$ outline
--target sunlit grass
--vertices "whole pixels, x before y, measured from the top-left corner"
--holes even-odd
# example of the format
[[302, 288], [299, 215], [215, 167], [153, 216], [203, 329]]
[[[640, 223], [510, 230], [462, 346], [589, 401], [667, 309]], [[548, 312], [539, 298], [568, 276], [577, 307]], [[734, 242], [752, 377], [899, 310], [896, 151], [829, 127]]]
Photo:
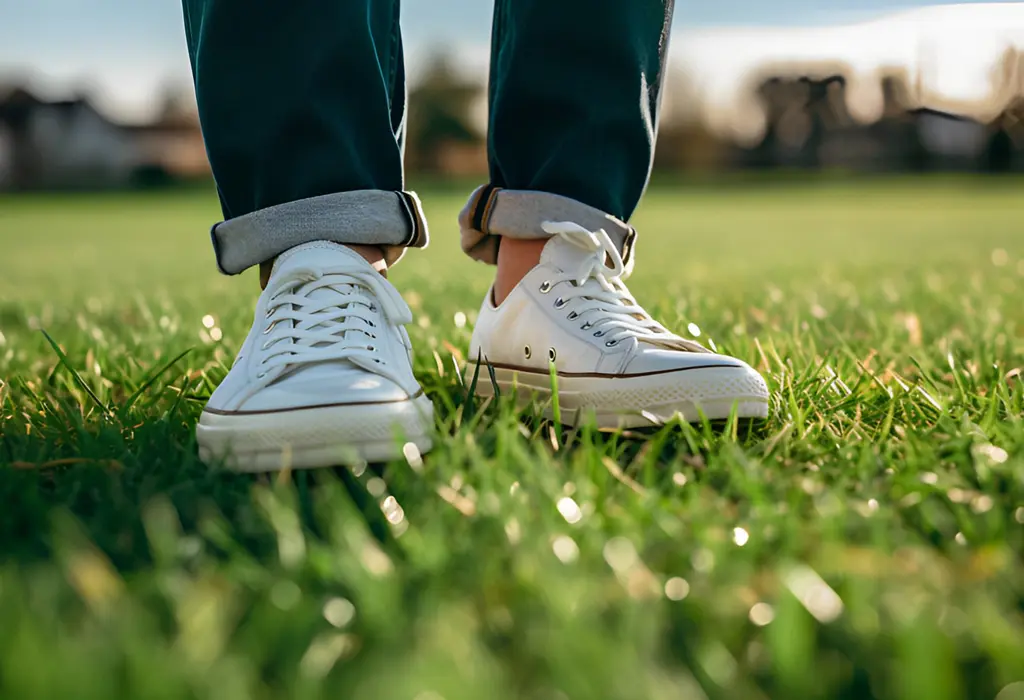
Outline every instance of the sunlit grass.
[[423, 191], [435, 241], [427, 251], [413, 251], [391, 274], [418, 315], [412, 333], [418, 376], [437, 406], [437, 449], [379, 469], [254, 478], [204, 468], [196, 458], [191, 426], [247, 331], [258, 287], [252, 272], [233, 280], [216, 275], [207, 234], [218, 208], [209, 191], [133, 196], [44, 196], [0, 199], [0, 586], [0, 698], [352, 698], [421, 700], [499, 698], [996, 698], [1024, 698], [1024, 637], [1024, 183], [986, 179], [683, 189], [654, 188], [636, 219], [641, 238], [632, 289], [666, 324], [757, 365], [773, 388], [772, 417], [763, 426], [670, 426], [645, 436], [553, 429], [532, 409], [470, 400], [463, 356], [491, 271], [457, 253], [457, 195]]

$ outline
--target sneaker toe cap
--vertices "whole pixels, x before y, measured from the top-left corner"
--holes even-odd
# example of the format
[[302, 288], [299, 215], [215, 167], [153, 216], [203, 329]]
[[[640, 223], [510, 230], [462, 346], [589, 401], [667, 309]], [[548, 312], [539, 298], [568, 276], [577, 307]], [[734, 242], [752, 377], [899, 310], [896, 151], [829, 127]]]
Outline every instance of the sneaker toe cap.
[[293, 410], [317, 406], [370, 404], [402, 401], [410, 398], [408, 393], [388, 378], [366, 372], [352, 371], [338, 371], [333, 377], [304, 377], [300, 374], [280, 381], [262, 389], [246, 399], [237, 409], [243, 411], [270, 411]]
[[711, 368], [729, 368], [744, 369], [754, 372], [752, 368], [743, 361], [729, 356], [709, 353], [697, 353], [655, 348], [641, 348], [631, 357], [623, 368], [623, 373], [634, 375]]
[[688, 394], [689, 400], [700, 401], [712, 399], [738, 399], [760, 401], [767, 401], [770, 393], [766, 381], [753, 367], [739, 359], [724, 355], [653, 350], [634, 358], [627, 364], [625, 373], [640, 376], [658, 374], [656, 378], [665, 386], [683, 387]]

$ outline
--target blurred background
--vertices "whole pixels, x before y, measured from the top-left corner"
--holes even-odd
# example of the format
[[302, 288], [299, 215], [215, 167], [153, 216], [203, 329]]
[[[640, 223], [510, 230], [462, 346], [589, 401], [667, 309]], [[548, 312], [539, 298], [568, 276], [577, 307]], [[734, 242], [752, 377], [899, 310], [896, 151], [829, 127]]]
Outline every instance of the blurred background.
[[[967, 3], [983, 21], [966, 30], [958, 15], [918, 8], [926, 3], [873, 0], [726, 0], [722, 2], [682, 2], [677, 9], [655, 167], [656, 174], [704, 175], [747, 170], [870, 172], [933, 171], [1024, 172], [1024, 129], [1020, 124], [1022, 75], [1019, 44], [1005, 34], [1007, 12], [1021, 6]], [[178, 2], [35, 0], [30, 3], [0, 0], [0, 191], [154, 188], [210, 179], [196, 112]], [[486, 173], [485, 124], [490, 4], [479, 0], [409, 0], [403, 7], [411, 99], [407, 164], [411, 175], [478, 179]]]

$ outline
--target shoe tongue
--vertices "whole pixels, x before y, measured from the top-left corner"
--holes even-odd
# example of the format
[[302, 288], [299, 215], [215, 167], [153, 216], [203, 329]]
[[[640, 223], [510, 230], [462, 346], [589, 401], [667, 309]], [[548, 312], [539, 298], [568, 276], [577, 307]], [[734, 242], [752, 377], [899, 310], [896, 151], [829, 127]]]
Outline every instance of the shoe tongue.
[[[305, 269], [330, 267], [342, 271], [349, 269], [353, 272], [364, 272], [368, 270], [378, 274], [364, 258], [347, 247], [334, 243], [324, 241], [301, 245], [282, 254], [275, 262], [270, 279], [284, 275], [291, 275]], [[305, 377], [314, 378], [322, 373], [325, 378], [338, 370], [339, 365], [348, 366], [357, 372], [357, 365], [349, 360], [298, 365], [285, 371], [278, 380], [301, 374]], [[306, 294], [308, 299], [328, 301], [342, 307], [351, 302], [348, 296], [357, 289], [357, 285], [340, 282], [327, 287], [321, 287]], [[350, 330], [338, 333], [339, 338], [359, 331]]]
[[[301, 245], [287, 251], [276, 259], [271, 275], [271, 279], [277, 276], [288, 276], [304, 270], [330, 267], [343, 273], [346, 269], [356, 272], [375, 271], [363, 257], [343, 245], [326, 241], [319, 241]], [[337, 299], [339, 304], [345, 304], [344, 296], [356, 289], [354, 284], [337, 283], [329, 287], [321, 287], [309, 293], [307, 298], [319, 300]]]
[[557, 235], [550, 238], [543, 248], [540, 259], [541, 265], [549, 265], [563, 272], [571, 272], [579, 268], [583, 261], [596, 255], [596, 251], [589, 252], [580, 247], [569, 242], [562, 237]]
[[336, 268], [340, 266], [351, 267], [353, 271], [369, 269], [374, 269], [362, 256], [343, 245], [327, 241], [317, 241], [298, 246], [283, 253], [275, 260], [271, 273], [271, 277], [281, 274], [285, 274], [298, 268], [324, 267], [328, 266]]

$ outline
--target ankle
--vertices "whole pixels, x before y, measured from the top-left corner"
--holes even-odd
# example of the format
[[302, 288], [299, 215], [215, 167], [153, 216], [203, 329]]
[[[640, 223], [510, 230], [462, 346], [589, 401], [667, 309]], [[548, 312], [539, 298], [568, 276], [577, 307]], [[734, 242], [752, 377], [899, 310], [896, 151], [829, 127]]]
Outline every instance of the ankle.
[[[386, 278], [387, 276], [387, 264], [385, 258], [383, 249], [378, 246], [354, 244], [349, 245], [344, 246], [357, 253], [362, 257], [378, 272]], [[266, 289], [275, 262], [277, 258], [276, 257], [260, 264], [260, 285], [262, 289]]]
[[385, 259], [384, 249], [378, 246], [353, 244], [346, 245], [346, 247], [361, 255], [373, 268], [383, 276], [387, 278], [387, 263]]
[[493, 290], [495, 304], [501, 304], [527, 273], [539, 264], [542, 251], [548, 239], [517, 239], [505, 237], [501, 242], [498, 253], [497, 268]]

